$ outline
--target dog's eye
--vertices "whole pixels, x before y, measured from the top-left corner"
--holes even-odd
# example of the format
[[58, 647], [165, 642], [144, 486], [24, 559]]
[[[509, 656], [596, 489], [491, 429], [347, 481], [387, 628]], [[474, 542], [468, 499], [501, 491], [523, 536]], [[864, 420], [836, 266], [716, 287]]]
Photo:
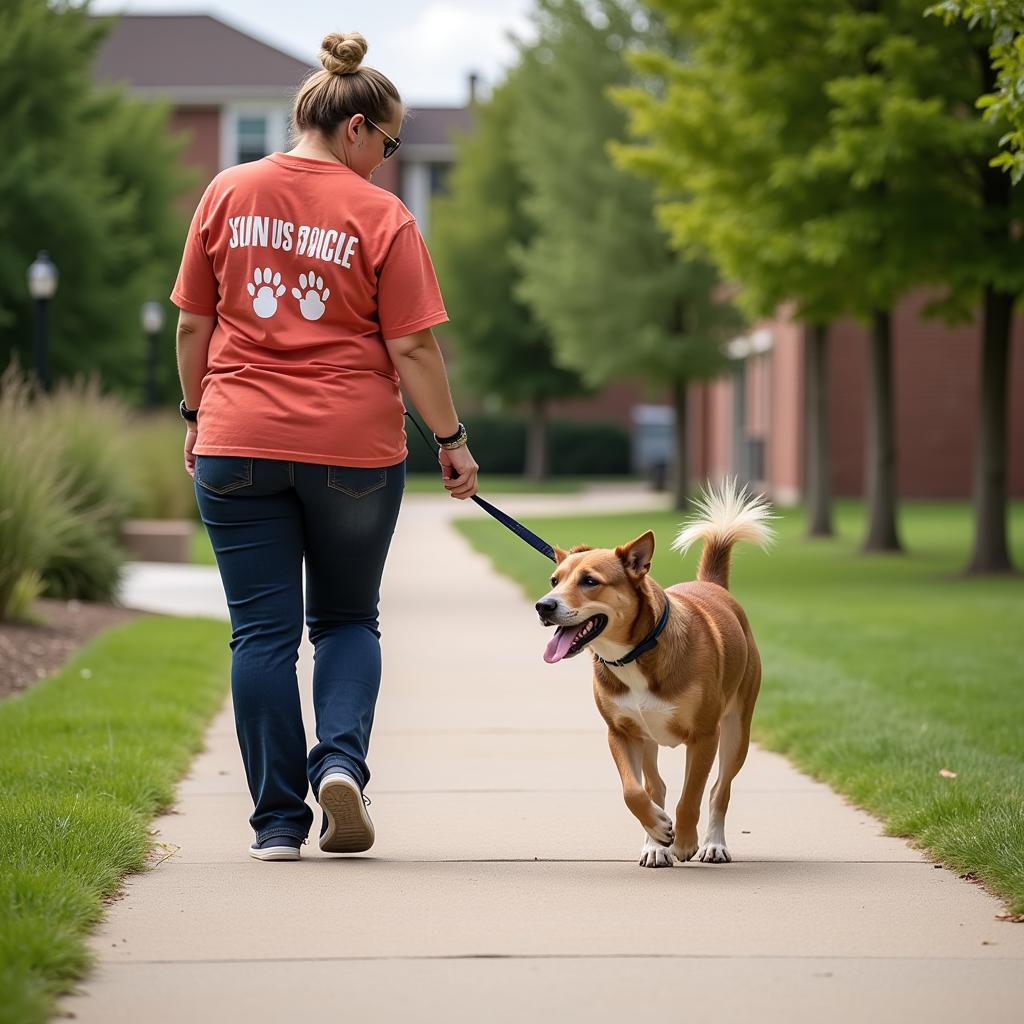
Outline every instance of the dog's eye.
[[558, 585], [558, 581], [557, 577], [552, 577], [550, 580], [550, 584], [552, 588], [556, 587]]
[[582, 586], [592, 587], [600, 585], [598, 580], [588, 575], [584, 575], [580, 581]]

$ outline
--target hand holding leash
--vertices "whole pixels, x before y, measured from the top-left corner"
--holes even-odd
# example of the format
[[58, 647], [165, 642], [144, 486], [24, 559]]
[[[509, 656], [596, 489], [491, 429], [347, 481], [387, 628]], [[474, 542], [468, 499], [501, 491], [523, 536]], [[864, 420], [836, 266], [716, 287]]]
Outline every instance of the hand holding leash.
[[454, 498], [464, 500], [474, 497], [478, 492], [477, 479], [479, 468], [467, 445], [453, 449], [440, 448], [437, 455], [442, 469], [442, 478], [444, 486]]
[[[476, 477], [479, 467], [472, 461], [472, 493], [466, 495], [491, 516], [546, 558], [557, 562], [555, 548], [516, 520], [482, 498], [476, 492]], [[442, 466], [443, 480], [447, 489], [450, 483], [459, 480], [458, 472], [461, 463], [443, 459], [444, 454], [450, 455], [452, 451], [464, 450], [471, 461], [473, 460], [464, 444], [460, 449], [449, 449], [441, 448], [438, 452], [438, 459]], [[427, 445], [433, 449], [434, 447], [416, 418], [407, 410], [405, 414]]]

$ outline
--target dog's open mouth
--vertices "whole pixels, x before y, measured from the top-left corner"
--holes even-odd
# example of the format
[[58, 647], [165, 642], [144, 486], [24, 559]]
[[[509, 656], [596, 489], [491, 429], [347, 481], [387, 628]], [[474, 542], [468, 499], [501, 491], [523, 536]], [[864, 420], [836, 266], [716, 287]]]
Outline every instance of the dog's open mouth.
[[551, 664], [576, 655], [590, 642], [600, 634], [607, 625], [608, 619], [603, 615], [595, 615], [579, 625], [561, 626], [557, 628], [544, 653], [544, 661]]

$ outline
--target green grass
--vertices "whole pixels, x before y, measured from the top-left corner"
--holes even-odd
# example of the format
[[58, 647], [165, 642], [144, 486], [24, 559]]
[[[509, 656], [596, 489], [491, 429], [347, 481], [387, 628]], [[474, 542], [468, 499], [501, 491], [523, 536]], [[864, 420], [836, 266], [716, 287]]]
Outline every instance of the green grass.
[[150, 842], [149, 820], [171, 802], [174, 786], [200, 748], [205, 726], [226, 695], [229, 657], [225, 625], [207, 621], [146, 618], [107, 633], [86, 648], [57, 675], [0, 704], [0, 1008], [2, 1024], [40, 1024], [51, 1017], [55, 998], [90, 966], [86, 936], [102, 916], [104, 901], [117, 891], [123, 874], [143, 869]]
[[198, 524], [193, 534], [191, 544], [191, 564], [210, 565], [216, 565], [216, 559], [205, 526]]
[[[747, 609], [763, 656], [765, 677], [754, 720], [756, 739], [882, 818], [891, 834], [908, 838], [952, 869], [975, 876], [1005, 900], [1013, 913], [1024, 912], [1024, 591], [1023, 579], [966, 579], [959, 575], [968, 555], [971, 523], [966, 505], [905, 505], [900, 519], [909, 555], [864, 557], [857, 552], [863, 520], [859, 506], [844, 503], [838, 510], [838, 540], [804, 540], [802, 515], [786, 512], [777, 523], [781, 543], [769, 554], [741, 547], [734, 562], [732, 590]], [[662, 585], [693, 577], [697, 551], [682, 559], [668, 549], [679, 518], [673, 514], [643, 514], [583, 519], [530, 519], [527, 524], [552, 544], [614, 546], [653, 527], [660, 546], [652, 570]], [[488, 522], [465, 520], [457, 527], [535, 600], [546, 591], [550, 564], [507, 532]], [[1024, 565], [1024, 504], [1013, 507], [1011, 525], [1017, 564]], [[958, 773], [955, 779], [939, 777], [941, 768]]]

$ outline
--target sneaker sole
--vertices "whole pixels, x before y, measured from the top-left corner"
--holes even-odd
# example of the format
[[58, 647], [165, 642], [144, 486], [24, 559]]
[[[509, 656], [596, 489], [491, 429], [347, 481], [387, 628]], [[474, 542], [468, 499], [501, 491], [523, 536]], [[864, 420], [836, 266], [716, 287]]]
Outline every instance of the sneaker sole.
[[266, 861], [296, 861], [300, 860], [300, 851], [296, 848], [285, 846], [272, 846], [259, 849], [250, 848], [249, 851], [250, 856], [256, 859]]
[[355, 782], [340, 778], [329, 778], [320, 787], [318, 802], [327, 817], [328, 828], [319, 841], [321, 851], [335, 853], [354, 853], [367, 851], [373, 844], [375, 837], [373, 825], [366, 813], [362, 797]]

